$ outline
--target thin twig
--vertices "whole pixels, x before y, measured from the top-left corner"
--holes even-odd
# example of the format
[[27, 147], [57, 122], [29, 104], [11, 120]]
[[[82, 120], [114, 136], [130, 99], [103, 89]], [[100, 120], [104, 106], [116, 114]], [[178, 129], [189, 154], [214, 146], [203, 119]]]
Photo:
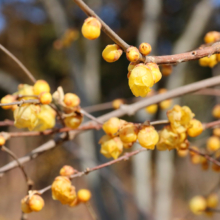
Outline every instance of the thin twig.
[[0, 103], [0, 106], [4, 106], [17, 105], [21, 105], [26, 103], [33, 104], [38, 104], [41, 102], [37, 99], [30, 99], [28, 100], [24, 100], [8, 103]]
[[26, 74], [33, 83], [37, 82], [36, 81], [36, 80], [29, 70], [18, 60], [15, 56], [2, 45], [0, 43], [0, 49], [4, 52], [16, 62], [19, 66]]
[[97, 122], [97, 123], [102, 125], [103, 123], [103, 122], [90, 114], [83, 109], [80, 109], [80, 112], [90, 119], [96, 122]]
[[33, 182], [28, 176], [24, 168], [20, 162], [19, 161], [19, 160], [15, 154], [9, 149], [4, 146], [1, 146], [1, 150], [7, 153], [16, 161], [22, 172], [24, 176], [26, 183], [27, 183], [28, 191], [31, 190], [32, 186], [33, 186]]

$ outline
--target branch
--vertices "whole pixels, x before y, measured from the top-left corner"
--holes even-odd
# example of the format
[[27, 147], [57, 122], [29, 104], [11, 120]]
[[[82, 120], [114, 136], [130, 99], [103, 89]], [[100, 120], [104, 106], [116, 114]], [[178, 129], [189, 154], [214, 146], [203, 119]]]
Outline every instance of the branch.
[[[172, 55], [160, 56], [146, 56], [146, 57], [141, 54], [140, 55], [140, 61], [147, 63], [151, 62], [159, 64], [177, 64], [183, 62], [200, 59], [200, 58], [204, 57], [209, 56], [216, 53], [220, 53], [220, 43], [216, 41], [212, 46], [206, 47], [200, 47], [199, 49], [192, 51], [189, 52]], [[126, 52], [130, 45], [129, 45], [112, 30], [95, 12], [86, 4], [81, 0], [72, 0], [82, 9], [80, 10], [84, 11], [87, 16], [91, 16], [95, 17], [101, 22], [102, 26], [102, 30], [118, 45]]]
[[4, 146], [1, 146], [1, 150], [7, 153], [14, 159], [21, 170], [24, 176], [26, 183], [27, 183], [28, 191], [31, 190], [32, 186], [33, 186], [33, 182], [28, 176], [23, 166], [22, 165], [19, 161], [16, 155], [9, 149]]
[[36, 82], [36, 80], [29, 70], [18, 60], [15, 56], [2, 45], [0, 43], [0, 49], [5, 53], [18, 64], [21, 69], [23, 70], [30, 80], [34, 83]]
[[25, 100], [17, 101], [10, 103], [0, 103], [0, 106], [4, 106], [17, 105], [21, 105], [25, 103], [35, 104], [39, 104], [41, 102], [37, 99], [28, 99], [30, 100]]

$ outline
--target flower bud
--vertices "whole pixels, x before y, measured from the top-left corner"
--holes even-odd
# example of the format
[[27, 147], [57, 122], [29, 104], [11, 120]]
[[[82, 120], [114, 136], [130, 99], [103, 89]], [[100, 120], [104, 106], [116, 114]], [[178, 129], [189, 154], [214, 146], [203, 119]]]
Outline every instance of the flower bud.
[[208, 138], [207, 143], [207, 149], [212, 152], [215, 151], [217, 151], [220, 147], [220, 142], [219, 138], [215, 136], [210, 136], [212, 137]]
[[48, 83], [44, 80], [37, 80], [33, 87], [33, 91], [35, 95], [39, 95], [44, 92], [50, 92], [50, 87]]
[[151, 91], [151, 87], [155, 84], [154, 83], [153, 77], [151, 71], [146, 65], [140, 64], [136, 66], [135, 67], [132, 71], [129, 78], [129, 86], [133, 94], [137, 97], [139, 96], [144, 97]]
[[44, 206], [44, 201], [41, 196], [37, 195], [31, 195], [33, 196], [28, 196], [24, 197], [21, 201], [21, 206], [22, 212], [27, 213], [33, 212], [31, 211], [37, 212], [41, 211]]
[[138, 136], [138, 140], [140, 145], [145, 148], [150, 150], [154, 150], [155, 146], [158, 142], [159, 138], [159, 136], [157, 132], [154, 128], [155, 127], [149, 126], [145, 126], [147, 127], [144, 127], [139, 131]]
[[60, 170], [60, 176], [67, 176], [68, 177], [74, 174], [76, 171], [72, 166], [64, 165], [66, 166], [63, 166]]
[[130, 149], [133, 145], [133, 143], [123, 143], [123, 148], [128, 149]]
[[48, 92], [44, 92], [40, 94], [40, 102], [43, 104], [50, 104], [52, 101], [52, 95]]
[[119, 130], [121, 126], [121, 123], [119, 118], [113, 117], [111, 118], [103, 124], [103, 127], [102, 127], [106, 134], [108, 134], [110, 136], [115, 136], [115, 135]]
[[189, 203], [190, 210], [195, 214], [198, 215], [205, 211], [207, 205], [206, 202], [205, 198], [201, 196], [196, 196], [192, 198]]
[[127, 59], [131, 62], [135, 62], [139, 60], [139, 55], [140, 57], [139, 52], [139, 50], [135, 47], [134, 46], [130, 46], [126, 51], [126, 55]]
[[198, 120], [197, 119], [193, 119], [190, 121], [190, 125], [188, 126], [190, 126], [187, 130], [187, 134], [191, 137], [195, 137], [199, 135], [203, 132], [203, 127], [202, 123]]
[[172, 72], [172, 66], [170, 65], [162, 65], [161, 70], [163, 76], [169, 76]]
[[114, 44], [112, 45], [107, 45], [103, 51], [102, 54], [103, 59], [108, 62], [110, 63], [113, 62], [117, 61], [121, 56], [123, 52], [121, 48], [118, 45]]
[[81, 114], [77, 114], [75, 115], [66, 117], [64, 120], [65, 123], [67, 127], [74, 129], [78, 127], [79, 127], [82, 122], [83, 118], [83, 115]]
[[94, 40], [98, 38], [100, 36], [101, 30], [101, 25], [100, 21], [96, 18], [92, 17], [87, 18], [84, 22], [84, 23], [82, 27], [82, 33], [84, 37], [90, 40]]
[[139, 49], [140, 53], [144, 55], [145, 57], [146, 55], [147, 57], [148, 53], [149, 55], [152, 50], [151, 45], [148, 43], [141, 43], [139, 47]]
[[156, 63], [147, 63], [146, 66], [151, 70], [154, 82], [155, 83], [157, 83], [162, 77], [162, 75], [158, 66]]
[[157, 112], [158, 106], [157, 104], [153, 104], [153, 105], [148, 106], [145, 108], [146, 112], [148, 112], [150, 114], [155, 114]]
[[178, 156], [182, 157], [186, 157], [188, 155], [189, 151], [188, 149], [177, 149], [177, 152]]
[[124, 100], [122, 99], [115, 99], [112, 103], [113, 108], [115, 109], [119, 109], [122, 104], [124, 104]]
[[204, 40], [204, 41], [206, 44], [211, 43], [213, 43], [220, 40], [220, 32], [214, 31], [210, 31], [212, 32], [209, 32], [205, 35]]
[[80, 189], [77, 194], [77, 197], [79, 201], [84, 203], [88, 202], [91, 198], [91, 192], [89, 190], [85, 189]]
[[75, 187], [71, 185], [71, 181], [66, 177], [62, 176], [57, 176], [59, 177], [56, 177], [51, 187], [52, 193], [52, 197], [54, 200], [58, 200], [63, 204], [71, 204], [76, 198], [76, 196]]
[[64, 97], [63, 103], [64, 102], [66, 106], [71, 107], [75, 107], [79, 105], [80, 103], [80, 99], [76, 94], [70, 93], [66, 93]]
[[[169, 99], [165, 100], [159, 103], [160, 108], [163, 110], [168, 109], [172, 104], [172, 99]], [[168, 91], [164, 88], [161, 89], [157, 92], [160, 94], [165, 93]]]
[[208, 209], [209, 208], [216, 208], [218, 205], [219, 200], [217, 194], [214, 193], [210, 194], [206, 199]]
[[112, 158], [117, 159], [122, 152], [123, 150], [123, 144], [119, 137], [111, 138], [110, 136], [106, 135], [105, 135], [100, 139], [99, 143], [101, 144], [101, 148], [100, 153], [104, 155], [105, 157], [109, 158], [114, 157]]
[[0, 136], [0, 146], [3, 146], [4, 145], [6, 141], [4, 137], [1, 135]]
[[122, 127], [119, 132], [120, 138], [122, 142], [127, 143], [131, 143], [136, 141], [137, 139], [138, 130], [136, 126], [132, 123], [128, 123], [123, 126]]
[[[15, 97], [14, 96], [7, 94], [9, 95], [4, 96], [1, 100], [1, 104], [7, 104], [11, 103], [15, 101]], [[9, 109], [10, 109], [14, 106], [12, 105], [8, 105], [4, 106], [0, 106], [4, 109], [6, 110]]]
[[220, 118], [220, 104], [218, 104], [214, 106], [212, 113], [213, 117], [218, 118]]
[[220, 128], [214, 128], [213, 133], [214, 136], [220, 137]]

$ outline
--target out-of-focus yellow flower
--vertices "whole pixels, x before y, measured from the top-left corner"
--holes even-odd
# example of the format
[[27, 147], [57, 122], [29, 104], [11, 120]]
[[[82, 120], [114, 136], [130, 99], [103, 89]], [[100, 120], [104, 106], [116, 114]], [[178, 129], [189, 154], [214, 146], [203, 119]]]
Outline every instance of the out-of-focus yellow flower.
[[119, 109], [122, 104], [124, 104], [124, 100], [122, 99], [115, 99], [114, 101], [113, 99], [112, 105], [114, 109]]
[[[197, 153], [193, 151], [190, 151], [190, 159], [193, 164], [200, 164], [202, 160], [202, 157]], [[192, 146], [191, 149], [195, 149], [194, 150], [199, 152], [199, 148], [195, 146]]]
[[35, 95], [39, 95], [44, 92], [50, 92], [50, 87], [48, 83], [44, 80], [37, 80], [33, 87], [34, 96]]
[[139, 49], [140, 53], [144, 55], [145, 57], [146, 55], [147, 57], [148, 53], [149, 55], [152, 50], [151, 45], [148, 43], [143, 42], [143, 44], [142, 42], [139, 46]]
[[161, 70], [163, 76], [169, 76], [172, 72], [172, 66], [170, 65], [162, 65]]
[[123, 126], [122, 127], [119, 132], [120, 138], [123, 141], [121, 142], [127, 143], [131, 143], [136, 141], [137, 139], [138, 130], [136, 126], [132, 123], [128, 123]]
[[52, 97], [51, 93], [47, 92], [44, 92], [40, 94], [40, 99], [39, 97], [41, 104], [50, 104], [52, 101]]
[[37, 124], [38, 122], [38, 114], [40, 111], [40, 107], [32, 104], [25, 104], [15, 109], [14, 114], [15, 126], [19, 128], [28, 128], [29, 130], [33, 130]]
[[153, 105], [148, 106], [145, 108], [146, 112], [150, 113], [148, 114], [153, 114], [157, 112], [158, 106], [157, 104], [153, 104]]
[[201, 196], [196, 196], [192, 198], [189, 203], [190, 210], [195, 214], [197, 215], [202, 214], [205, 210], [207, 206], [207, 204], [205, 198]]
[[144, 127], [139, 131], [138, 136], [138, 140], [140, 145], [145, 148], [150, 150], [154, 150], [155, 146], [158, 142], [159, 138], [159, 136], [157, 132], [154, 127], [150, 126], [146, 126]]
[[[15, 94], [14, 92], [14, 95], [25, 95], [23, 96], [27, 95], [29, 96], [34, 95], [33, 86], [26, 84], [19, 84], [18, 86], [18, 90]], [[26, 100], [31, 99], [33, 99], [33, 97], [22, 97], [22, 99]]]
[[215, 136], [210, 136], [212, 137], [208, 138], [207, 143], [207, 149], [212, 152], [215, 151], [217, 151], [220, 147], [220, 142], [219, 138]]
[[202, 170], [208, 170], [209, 166], [209, 162], [205, 157], [201, 157], [201, 161], [200, 159]]
[[189, 107], [185, 106], [182, 107], [178, 105], [175, 105], [172, 109], [167, 112], [167, 116], [170, 122], [171, 127], [173, 131], [179, 133], [186, 132], [186, 131], [189, 127], [190, 126], [190, 122], [194, 116], [194, 115], [190, 109]]
[[220, 137], [220, 128], [214, 128], [213, 131], [213, 135], [219, 137]]
[[99, 143], [101, 144], [101, 148], [100, 153], [104, 155], [105, 157], [109, 158], [114, 157], [112, 158], [117, 159], [122, 152], [123, 150], [123, 144], [119, 137], [117, 137], [111, 138], [110, 136], [106, 135], [105, 135], [100, 139]]
[[187, 134], [191, 137], [195, 137], [199, 135], [203, 132], [203, 127], [202, 123], [198, 120], [196, 119], [192, 119], [190, 122], [189, 128], [187, 130]]
[[[7, 104], [11, 103], [15, 101], [15, 97], [11, 95], [7, 94], [9, 95], [4, 96], [1, 100], [1, 104]], [[7, 105], [5, 106], [1, 106], [2, 108], [6, 110], [10, 109], [14, 106], [16, 105]]]
[[220, 104], [218, 104], [214, 106], [212, 113], [213, 117], [218, 118], [220, 118]]
[[177, 152], [178, 156], [182, 157], [186, 157], [188, 155], [189, 151], [188, 149], [177, 149]]
[[[168, 109], [172, 104], [172, 99], [166, 99], [168, 100], [161, 101], [159, 104], [160, 108], [163, 110]], [[160, 94], [168, 92], [166, 91], [168, 90], [164, 88], [160, 88], [162, 89], [159, 89], [158, 93]]]
[[216, 208], [218, 206], [219, 200], [217, 194], [214, 193], [210, 194], [206, 199], [208, 209], [209, 208]]
[[209, 43], [213, 43], [220, 40], [220, 32], [215, 31], [211, 31], [207, 33], [204, 38], [204, 42], [208, 44]]
[[131, 72], [131, 73], [129, 77], [129, 86], [133, 94], [137, 97], [139, 96], [144, 97], [151, 91], [151, 88], [154, 84], [153, 76], [151, 70], [148, 68], [143, 64], [138, 64]]
[[66, 106], [71, 107], [75, 107], [79, 105], [80, 103], [80, 99], [76, 94], [72, 93], [67, 93], [64, 95], [64, 99], [63, 101]]
[[158, 66], [156, 63], [148, 63], [145, 65], [149, 68], [150, 68], [152, 75], [153, 76], [154, 84], [158, 82], [162, 77], [162, 75]]
[[76, 115], [69, 116], [64, 119], [65, 125], [70, 128], [74, 129], [78, 127], [79, 127], [82, 122], [83, 118], [83, 115], [81, 114], [74, 114]]
[[131, 62], [135, 62], [138, 61], [139, 57], [140, 53], [139, 55], [139, 50], [135, 47], [134, 46], [130, 46], [126, 51], [126, 55], [127, 59]]
[[1, 135], [0, 136], [0, 146], [4, 145], [6, 141], [4, 137]]
[[42, 131], [53, 128], [55, 126], [56, 120], [55, 115], [56, 117], [56, 112], [48, 105], [41, 105], [40, 107], [40, 111], [37, 115], [37, 119], [38, 119], [36, 124], [33, 130], [38, 131]]
[[77, 194], [77, 197], [79, 201], [84, 203], [88, 202], [91, 198], [91, 196], [92, 196], [90, 191], [86, 189], [80, 189]]
[[200, 59], [199, 58], [199, 63], [200, 65], [205, 67], [208, 66], [211, 68], [213, 67], [218, 63], [217, 59], [216, 54], [214, 54], [209, 57], [204, 57]]
[[157, 149], [161, 151], [166, 150], [171, 150], [175, 148], [180, 149], [184, 149], [188, 147], [188, 145], [185, 146], [186, 142], [185, 144], [186, 137], [185, 133], [178, 134], [178, 133], [173, 132], [172, 128], [168, 125], [169, 126], [165, 126], [159, 133], [159, 141], [157, 145]]
[[54, 200], [58, 200], [63, 204], [71, 204], [76, 198], [76, 194], [75, 187], [71, 185], [71, 181], [66, 177], [62, 176], [57, 176], [59, 177], [56, 177], [53, 183], [51, 188], [52, 190], [52, 197]]
[[24, 197], [21, 201], [21, 208], [24, 213], [37, 212], [41, 211], [44, 206], [44, 201], [41, 196], [37, 195], [31, 195], [33, 196], [28, 196]]

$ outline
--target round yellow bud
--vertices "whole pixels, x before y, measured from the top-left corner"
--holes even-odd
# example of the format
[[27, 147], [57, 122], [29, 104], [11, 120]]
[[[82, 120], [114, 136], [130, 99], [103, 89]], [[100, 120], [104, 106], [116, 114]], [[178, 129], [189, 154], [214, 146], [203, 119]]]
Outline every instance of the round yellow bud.
[[155, 146], [158, 142], [159, 140], [159, 136], [157, 132], [154, 128], [155, 127], [149, 126], [147, 126], [143, 128], [139, 131], [138, 136], [138, 140], [140, 145], [145, 148], [152, 150], [154, 150]]
[[38, 195], [31, 195], [33, 196], [28, 196], [24, 197], [21, 201], [21, 206], [22, 212], [27, 213], [33, 212], [31, 211], [37, 212], [41, 211], [44, 206], [44, 201], [42, 197]]
[[119, 133], [121, 141], [125, 143], [131, 143], [136, 141], [137, 139], [138, 130], [136, 126], [132, 123], [129, 123], [125, 125], [120, 129]]
[[218, 118], [220, 118], [220, 104], [218, 104], [214, 106], [212, 113], [213, 117]]
[[135, 67], [131, 72], [131, 73], [129, 77], [129, 86], [133, 94], [137, 97], [139, 96], [144, 97], [151, 91], [151, 88], [154, 84], [154, 82], [151, 70], [145, 65], [144, 64], [140, 64], [136, 66]]
[[79, 105], [80, 103], [80, 99], [76, 94], [70, 93], [66, 93], [64, 97], [63, 103], [64, 102], [66, 106], [71, 107], [75, 107]]
[[77, 171], [71, 166], [66, 165], [64, 166], [60, 169], [60, 176], [67, 176], [67, 177], [72, 175]]
[[214, 136], [220, 137], [220, 128], [214, 128], [213, 133]]
[[213, 136], [209, 138], [208, 137], [207, 144], [207, 149], [210, 151], [217, 151], [220, 147], [220, 141], [218, 137], [214, 136]]
[[111, 136], [115, 136], [115, 135], [119, 130], [121, 126], [121, 123], [119, 118], [114, 117], [112, 118], [111, 118], [103, 124], [103, 127], [102, 127], [106, 134], [110, 135]]
[[148, 53], [149, 55], [152, 50], [151, 45], [148, 43], [141, 43], [139, 47], [139, 49], [140, 53], [144, 55], [145, 57], [146, 55], [147, 57]]
[[48, 92], [49, 94], [50, 90], [50, 87], [48, 83], [44, 80], [37, 80], [33, 87], [34, 96], [35, 95], [39, 95], [44, 92]]
[[89, 201], [91, 197], [91, 192], [89, 190], [85, 189], [80, 189], [77, 194], [77, 197], [79, 201], [85, 203]]
[[131, 62], [135, 62], [139, 60], [139, 54], [140, 56], [139, 51], [136, 47], [132, 46], [130, 46], [126, 51], [126, 55], [127, 59]]
[[79, 127], [82, 122], [83, 118], [83, 115], [79, 114], [77, 114], [75, 115], [66, 117], [64, 120], [66, 126], [70, 128], [74, 129], [78, 127]]
[[162, 65], [161, 70], [163, 76], [169, 76], [172, 72], [172, 66], [170, 65]]
[[212, 32], [209, 32], [206, 34], [204, 38], [204, 42], [208, 44], [209, 43], [213, 43], [220, 40], [220, 32], [214, 31], [210, 31]]
[[192, 119], [190, 122], [190, 126], [187, 130], [187, 134], [191, 137], [195, 137], [199, 135], [203, 132], [203, 127], [202, 123], [198, 120], [196, 119]]
[[198, 215], [205, 211], [207, 205], [206, 202], [205, 198], [201, 196], [196, 196], [192, 198], [189, 203], [190, 210], [195, 214]]
[[157, 83], [162, 77], [162, 75], [158, 66], [156, 63], [147, 63], [146, 66], [151, 70], [154, 82], [155, 83]]
[[113, 62], [117, 61], [121, 56], [123, 52], [121, 48], [118, 45], [114, 44], [112, 45], [107, 45], [103, 51], [102, 54], [103, 59], [108, 62], [110, 63]]
[[48, 92], [44, 92], [40, 94], [40, 102], [43, 104], [50, 104], [52, 101], [52, 95]]
[[148, 114], [153, 114], [157, 112], [158, 106], [157, 104], [153, 104], [153, 105], [148, 106], [145, 108], [146, 112], [150, 113]]
[[98, 38], [100, 36], [101, 30], [101, 25], [100, 21], [96, 18], [92, 17], [87, 18], [84, 22], [84, 23], [82, 27], [82, 33], [84, 37], [90, 40], [94, 40]]
[[124, 100], [122, 99], [115, 99], [112, 103], [113, 108], [115, 109], [119, 109], [122, 104], [124, 104]]
[[213, 193], [209, 195], [206, 200], [207, 204], [207, 207], [210, 208], [216, 208], [218, 205], [219, 200], [217, 194]]
[[188, 149], [177, 149], [177, 152], [178, 156], [182, 157], [186, 157], [188, 155], [189, 151]]
[[[7, 95], [1, 99], [1, 104], [7, 104], [11, 103], [15, 101], [15, 97], [11, 95]], [[10, 109], [15, 105], [7, 105], [5, 106], [1, 106], [3, 109], [8, 110], [6, 109]]]
[[0, 136], [0, 146], [4, 145], [6, 141], [5, 142], [5, 138], [1, 135]]

